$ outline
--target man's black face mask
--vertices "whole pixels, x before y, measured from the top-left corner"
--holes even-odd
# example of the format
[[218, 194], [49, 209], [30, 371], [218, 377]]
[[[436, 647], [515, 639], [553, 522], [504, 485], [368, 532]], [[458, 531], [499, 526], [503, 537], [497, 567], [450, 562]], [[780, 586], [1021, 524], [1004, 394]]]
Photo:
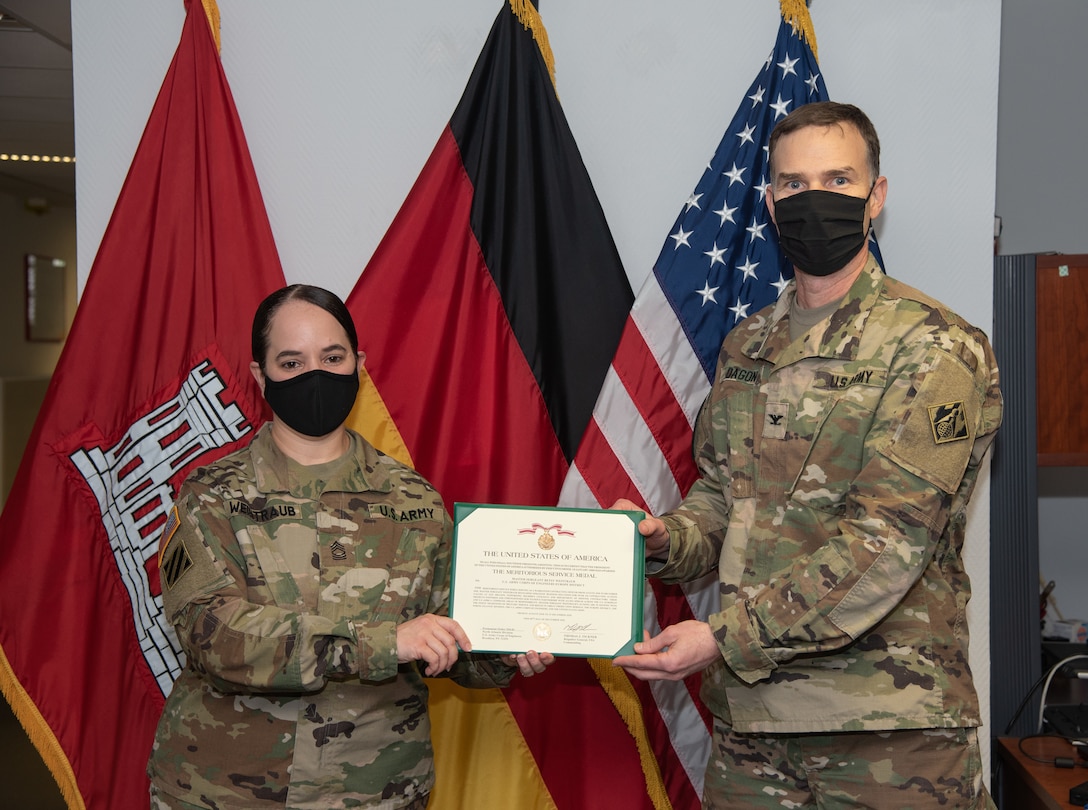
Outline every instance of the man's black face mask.
[[814, 276], [827, 276], [841, 269], [860, 251], [868, 236], [864, 226], [866, 208], [872, 189], [867, 197], [863, 198], [821, 190], [810, 190], [775, 201], [775, 220], [782, 250], [798, 270]]

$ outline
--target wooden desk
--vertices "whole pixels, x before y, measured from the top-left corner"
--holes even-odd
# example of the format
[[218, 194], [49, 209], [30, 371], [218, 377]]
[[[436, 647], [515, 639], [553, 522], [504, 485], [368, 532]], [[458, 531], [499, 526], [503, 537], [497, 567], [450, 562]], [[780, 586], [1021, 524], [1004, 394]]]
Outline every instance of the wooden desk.
[[[1069, 789], [1088, 780], [1088, 768], [1078, 767], [1067, 769], [1033, 761], [1020, 752], [1017, 738], [999, 738], [997, 752], [1001, 758], [1003, 795], [1002, 810], [1069, 810], [1080, 805], [1069, 804]], [[1069, 743], [1059, 738], [1034, 738], [1023, 741], [1024, 751], [1033, 756], [1052, 760], [1056, 757], [1072, 757], [1077, 761], [1078, 755]]]

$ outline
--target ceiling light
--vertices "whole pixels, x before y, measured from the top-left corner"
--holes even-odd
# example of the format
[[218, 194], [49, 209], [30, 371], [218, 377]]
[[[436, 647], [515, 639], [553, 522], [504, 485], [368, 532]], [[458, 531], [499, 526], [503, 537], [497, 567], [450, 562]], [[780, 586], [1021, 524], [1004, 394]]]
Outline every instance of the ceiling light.
[[67, 163], [75, 163], [75, 158], [71, 156], [58, 156], [18, 154], [0, 153], [0, 161], [24, 162]]

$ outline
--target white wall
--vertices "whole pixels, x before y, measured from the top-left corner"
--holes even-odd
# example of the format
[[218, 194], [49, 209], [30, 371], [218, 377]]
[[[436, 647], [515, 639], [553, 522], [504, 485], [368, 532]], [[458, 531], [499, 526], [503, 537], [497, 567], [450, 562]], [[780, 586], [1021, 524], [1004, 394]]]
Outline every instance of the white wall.
[[[303, 4], [282, 0], [220, 0], [224, 64], [246, 133], [288, 282], [310, 281], [347, 295], [410, 187], [457, 102], [501, 0], [419, 0], [409, 3], [364, 3], [348, 0]], [[937, 297], [989, 332], [992, 321], [992, 266], [1000, 12], [1000, 0], [834, 0], [813, 0], [812, 10], [823, 73], [832, 99], [856, 103], [869, 113], [882, 137], [882, 171], [890, 180], [889, 200], [877, 230], [889, 272]], [[541, 10], [556, 58], [558, 91], [636, 292], [647, 275], [671, 225], [775, 41], [779, 4], [771, 0], [627, 0], [619, 4], [541, 1]], [[73, 4], [77, 169], [78, 269], [83, 283], [180, 33], [184, 4], [127, 0], [82, 0]], [[988, 705], [988, 491], [984, 480], [969, 523], [968, 555], [974, 583], [972, 659], [982, 700]]]
[[[408, 4], [332, 1], [300, 9], [282, 0], [224, 0], [221, 4], [224, 63], [247, 135], [288, 280], [317, 280], [344, 295], [350, 290], [433, 146], [457, 101], [501, 0], [418, 1]], [[966, 318], [989, 327], [999, 13], [999, 0], [893, 2], [882, 0], [814, 0], [813, 14], [822, 67], [832, 97], [857, 103], [870, 113], [882, 136], [891, 197], [879, 234], [890, 271], [955, 306]], [[556, 57], [559, 93], [636, 290], [646, 276], [672, 222], [772, 44], [777, 30], [778, 3], [725, 0], [627, 0], [620, 15], [612, 4], [543, 3], [542, 11]], [[73, 4], [80, 274], [85, 277], [180, 33], [183, 3], [148, 3], [135, 0], [86, 0]]]

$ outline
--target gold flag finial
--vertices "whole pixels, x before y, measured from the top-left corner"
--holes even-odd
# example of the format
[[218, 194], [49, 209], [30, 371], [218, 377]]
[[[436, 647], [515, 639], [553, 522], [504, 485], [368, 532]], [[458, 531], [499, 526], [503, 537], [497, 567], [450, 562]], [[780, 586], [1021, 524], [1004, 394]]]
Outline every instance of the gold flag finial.
[[781, 15], [784, 20], [790, 23], [794, 30], [800, 37], [806, 41], [818, 63], [818, 55], [816, 39], [812, 21], [806, 0], [780, 0]]
[[217, 52], [221, 52], [220, 21], [220, 14], [216, 0], [201, 0], [204, 10], [206, 14], [213, 38], [216, 45]]

